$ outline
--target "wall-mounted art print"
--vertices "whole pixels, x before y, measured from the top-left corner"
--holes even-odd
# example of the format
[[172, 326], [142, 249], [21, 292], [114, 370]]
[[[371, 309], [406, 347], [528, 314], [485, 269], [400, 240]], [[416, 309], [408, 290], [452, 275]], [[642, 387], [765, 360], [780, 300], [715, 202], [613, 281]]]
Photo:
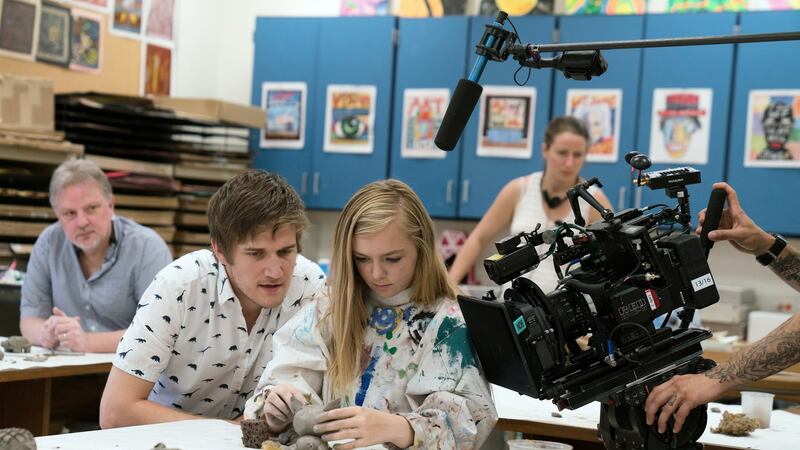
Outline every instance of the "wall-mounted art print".
[[628, 15], [635, 14], [637, 15], [644, 14], [646, 10], [646, 0], [563, 0], [563, 14], [570, 15]]
[[533, 140], [533, 124], [535, 119], [536, 89], [532, 87], [504, 86], [485, 86], [480, 100], [478, 138], [476, 154], [482, 157], [492, 157], [526, 159], [530, 159], [532, 154]]
[[665, 88], [656, 88], [653, 94], [649, 156], [653, 163], [667, 163], [708, 164], [712, 97], [712, 89], [708, 88], [687, 89]]
[[[518, 16], [544, 14], [554, 14], [555, 0], [480, 0], [477, 15], [495, 17], [498, 11], [505, 11], [511, 16]], [[464, 2], [468, 4], [474, 2]]]
[[303, 82], [263, 82], [262, 87], [262, 100], [261, 107], [266, 111], [266, 118], [264, 126], [260, 132], [260, 148], [301, 149], [305, 146], [305, 140], [307, 92], [307, 84]]
[[747, 107], [744, 167], [770, 167], [775, 168], [800, 167], [800, 90], [751, 90]]
[[171, 42], [173, 39], [174, 32], [175, 0], [150, 0], [149, 5], [149, 11], [147, 16], [146, 29], [146, 34], [148, 38], [155, 38]]
[[389, 12], [389, 0], [341, 0], [340, 16], [386, 16]]
[[368, 154], [374, 152], [374, 128], [377, 87], [373, 85], [327, 85], [327, 91], [325, 108], [325, 122], [323, 151], [328, 152]]
[[748, 0], [748, 4], [747, 9], [750, 11], [785, 10], [800, 9], [800, 0]]
[[733, 11], [744, 11], [748, 9], [748, 4], [750, 0], [647, 0], [647, 13], [686, 13], [702, 11], [716, 12]]
[[102, 51], [103, 46], [102, 37], [102, 18], [100, 15], [73, 9], [71, 12], [72, 17], [71, 36], [71, 42], [70, 69], [92, 73], [99, 73], [101, 69]]
[[145, 95], [169, 95], [170, 91], [172, 67], [172, 49], [151, 44], [142, 44], [146, 47], [145, 54], [145, 66], [144, 87], [143, 91]]
[[143, 0], [114, 0], [112, 13], [110, 18], [111, 26], [111, 33], [126, 37], [140, 38], [142, 32], [143, 10]]
[[38, 11], [40, 3], [33, 0], [2, 0], [0, 4], [0, 54], [33, 61], [38, 37]]
[[587, 156], [587, 162], [604, 162], [613, 163], [618, 160], [618, 154], [622, 97], [622, 89], [568, 89], [566, 109], [567, 114], [582, 120], [586, 126], [590, 136], [589, 149]]
[[79, 8], [93, 10], [99, 12], [108, 13], [110, 4], [108, 0], [67, 0], [67, 3], [71, 4]]
[[70, 28], [72, 22], [69, 8], [64, 7], [58, 4], [44, 1], [42, 4], [40, 16], [39, 35], [36, 57], [38, 61], [65, 67], [69, 67], [71, 40]]
[[431, 88], [429, 89], [405, 89], [403, 95], [403, 109], [401, 139], [401, 158], [431, 158], [440, 159], [445, 158], [446, 153], [435, 146], [434, 139], [440, 126], [449, 101], [450, 89]]

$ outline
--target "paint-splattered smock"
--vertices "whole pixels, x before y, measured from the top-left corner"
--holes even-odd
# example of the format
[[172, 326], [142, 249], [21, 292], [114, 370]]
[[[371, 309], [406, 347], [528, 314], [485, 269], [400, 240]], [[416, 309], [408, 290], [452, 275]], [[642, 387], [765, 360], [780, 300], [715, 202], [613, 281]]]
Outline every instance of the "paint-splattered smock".
[[[410, 291], [406, 290], [392, 298], [383, 300], [372, 297], [368, 300], [369, 319], [360, 374], [350, 385], [343, 397], [343, 406], [360, 406], [402, 415], [409, 421], [415, 433], [414, 448], [441, 449], [478, 449], [495, 425], [497, 416], [488, 384], [479, 369], [468, 339], [467, 330], [459, 307], [453, 300], [441, 299], [433, 306], [424, 308], [409, 301]], [[274, 358], [268, 365], [256, 390], [256, 395], [248, 400], [245, 409], [245, 418], [253, 418], [263, 415], [265, 393], [274, 386], [289, 383], [310, 396], [313, 403], [328, 402], [335, 396], [325, 375], [330, 360], [328, 327], [317, 326], [327, 306], [327, 300], [321, 300], [297, 313], [274, 337]]]

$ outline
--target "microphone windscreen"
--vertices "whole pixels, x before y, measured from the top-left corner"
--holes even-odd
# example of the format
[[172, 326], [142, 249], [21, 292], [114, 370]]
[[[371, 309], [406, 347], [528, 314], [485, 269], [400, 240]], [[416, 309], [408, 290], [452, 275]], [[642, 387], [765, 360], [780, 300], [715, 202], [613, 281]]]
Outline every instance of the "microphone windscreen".
[[708, 251], [713, 247], [714, 242], [708, 239], [708, 233], [717, 229], [719, 225], [726, 198], [726, 193], [724, 189], [717, 188], [713, 190], [710, 196], [700, 236], [702, 246]]
[[467, 79], [460, 79], [454, 93], [451, 98], [448, 106], [434, 141], [437, 147], [443, 150], [450, 151], [455, 147], [468, 121], [475, 106], [479, 100], [482, 92], [482, 86]]

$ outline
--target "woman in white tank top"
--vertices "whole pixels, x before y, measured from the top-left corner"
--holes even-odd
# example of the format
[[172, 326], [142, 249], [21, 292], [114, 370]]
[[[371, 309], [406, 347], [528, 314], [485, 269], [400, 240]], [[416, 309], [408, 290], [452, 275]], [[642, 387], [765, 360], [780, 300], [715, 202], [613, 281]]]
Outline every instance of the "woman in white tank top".
[[[504, 233], [513, 234], [532, 231], [539, 222], [543, 229], [556, 227], [557, 223], [574, 221], [574, 216], [566, 197], [567, 190], [581, 181], [580, 174], [588, 149], [589, 136], [582, 122], [572, 117], [564, 116], [553, 119], [547, 126], [542, 147], [542, 155], [545, 162], [545, 170], [511, 180], [501, 191], [489, 209], [468, 238], [449, 270], [450, 279], [458, 283], [483, 253], [485, 248]], [[546, 294], [556, 287], [557, 278], [551, 260], [547, 259], [541, 263], [537, 269], [526, 275], [538, 284]], [[580, 199], [581, 215], [590, 223], [600, 219], [600, 214]], [[588, 191], [606, 208], [611, 208], [609, 200], [598, 187], [593, 186]], [[538, 248], [540, 254], [547, 249]]]

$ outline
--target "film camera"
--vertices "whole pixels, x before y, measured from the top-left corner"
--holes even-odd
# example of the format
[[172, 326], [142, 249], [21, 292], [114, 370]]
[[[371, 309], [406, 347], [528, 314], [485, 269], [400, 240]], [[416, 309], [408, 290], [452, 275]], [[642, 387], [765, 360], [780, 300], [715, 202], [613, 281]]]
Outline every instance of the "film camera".
[[[666, 190], [667, 196], [678, 200], [676, 206], [660, 205], [628, 209], [615, 214], [601, 206], [587, 189], [598, 181], [593, 178], [570, 189], [567, 195], [575, 215], [575, 223], [511, 236], [495, 244], [498, 252], [483, 262], [489, 277], [498, 284], [512, 283], [500, 300], [490, 291], [481, 298], [458, 296], [472, 342], [490, 382], [539, 399], [551, 399], [561, 408], [575, 409], [595, 400], [602, 402], [599, 433], [607, 448], [700, 448], [696, 441], [706, 428], [706, 405], [693, 409], [681, 431], [673, 435], [671, 421], [664, 435], [645, 423], [643, 406], [650, 389], [677, 374], [699, 373], [713, 367], [714, 362], [702, 358], [701, 341], [711, 336], [707, 331], [688, 327], [695, 310], [718, 302], [719, 296], [706, 260], [710, 246], [691, 231], [687, 184], [700, 183], [700, 171], [687, 167], [643, 173], [650, 164], [646, 156], [632, 151], [625, 158], [639, 173], [633, 184]], [[554, 291], [545, 294], [532, 280], [520, 276], [534, 269], [547, 257], [551, 258], [560, 281]], [[724, 198], [713, 192], [703, 235], [718, 225]], [[600, 212], [603, 219], [586, 227], [577, 202], [580, 197]], [[683, 320], [677, 330], [665, 325], [673, 312]], [[576, 339], [588, 335], [588, 347], [579, 345]], [[544, 243], [547, 250], [541, 254], [536, 249]]]

